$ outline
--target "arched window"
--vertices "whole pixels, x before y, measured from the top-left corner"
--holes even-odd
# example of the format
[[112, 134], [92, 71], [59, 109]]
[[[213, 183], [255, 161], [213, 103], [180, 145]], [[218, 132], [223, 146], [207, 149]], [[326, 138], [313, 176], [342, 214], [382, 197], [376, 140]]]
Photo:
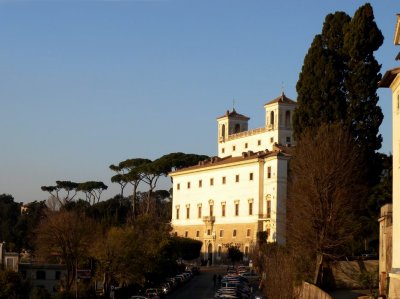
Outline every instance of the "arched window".
[[221, 130], [221, 135], [224, 139], [225, 137], [225, 124], [223, 124]]
[[291, 126], [290, 113], [290, 111], [286, 111], [285, 118], [285, 127], [288, 128]]
[[270, 124], [273, 125], [274, 125], [274, 113], [275, 112], [271, 111], [270, 116]]
[[239, 133], [240, 131], [240, 124], [235, 124], [234, 133]]

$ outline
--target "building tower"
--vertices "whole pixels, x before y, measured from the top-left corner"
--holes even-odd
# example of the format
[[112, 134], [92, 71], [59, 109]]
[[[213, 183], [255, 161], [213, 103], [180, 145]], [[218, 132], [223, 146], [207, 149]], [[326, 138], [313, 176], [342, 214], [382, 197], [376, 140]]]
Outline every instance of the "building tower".
[[230, 135], [239, 133], [248, 130], [248, 120], [251, 118], [238, 113], [237, 113], [234, 108], [231, 112], [227, 111], [222, 117], [217, 118], [218, 124], [218, 142], [224, 142], [226, 138]]

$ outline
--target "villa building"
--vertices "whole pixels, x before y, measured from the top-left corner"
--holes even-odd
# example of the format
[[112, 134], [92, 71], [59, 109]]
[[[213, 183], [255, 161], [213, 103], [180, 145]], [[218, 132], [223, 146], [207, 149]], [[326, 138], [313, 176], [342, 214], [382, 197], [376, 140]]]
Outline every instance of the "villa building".
[[[391, 258], [391, 269], [389, 269], [389, 294], [388, 298], [400, 298], [400, 67], [397, 67], [386, 72], [380, 83], [380, 87], [389, 87], [392, 92], [392, 114], [393, 148], [393, 169], [392, 176], [393, 180], [392, 205], [392, 213], [391, 217], [392, 223], [392, 239]], [[396, 45], [400, 45], [400, 15], [397, 15], [397, 19], [395, 32], [394, 43]], [[395, 59], [400, 60], [400, 54]], [[380, 241], [382, 245], [383, 240]]]
[[246, 258], [257, 240], [257, 232], [267, 232], [267, 242], [277, 242], [281, 244], [285, 243], [285, 227], [287, 184], [287, 174], [290, 146], [294, 144], [292, 133], [292, 115], [297, 103], [287, 98], [283, 92], [282, 95], [264, 105], [265, 111], [265, 123], [263, 127], [251, 130], [248, 129], [249, 117], [237, 113], [234, 109], [217, 118], [218, 126], [218, 155], [206, 161], [202, 161], [197, 165], [169, 173], [173, 180], [172, 225], [176, 235], [197, 239], [203, 242], [203, 259], [213, 263], [223, 262], [226, 257], [227, 248], [232, 245], [237, 247], [244, 253]]

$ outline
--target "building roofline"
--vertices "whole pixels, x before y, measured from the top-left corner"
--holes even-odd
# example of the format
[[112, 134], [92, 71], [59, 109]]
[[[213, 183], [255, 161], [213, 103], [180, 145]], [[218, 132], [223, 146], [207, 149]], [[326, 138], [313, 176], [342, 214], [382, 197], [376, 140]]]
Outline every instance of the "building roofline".
[[282, 94], [278, 97], [264, 104], [264, 107], [271, 104], [277, 103], [281, 104], [285, 104], [296, 105], [297, 103], [291, 99], [287, 97], [284, 93], [283, 91]]
[[382, 87], [385, 88], [390, 87], [390, 86], [396, 77], [400, 72], [400, 67], [399, 67], [386, 71], [386, 72], [379, 83], [378, 82], [378, 87]]
[[289, 158], [291, 155], [284, 151], [284, 147], [277, 145], [273, 151], [265, 151], [253, 152], [249, 151], [247, 152], [243, 152], [241, 156], [236, 156], [234, 157], [230, 156], [222, 158], [217, 157], [213, 157], [209, 159], [204, 161], [200, 161], [198, 165], [193, 166], [177, 170], [167, 174], [172, 177], [178, 175], [194, 172], [207, 170], [209, 169], [225, 167], [241, 164], [251, 163], [262, 160], [274, 157], [283, 158]]

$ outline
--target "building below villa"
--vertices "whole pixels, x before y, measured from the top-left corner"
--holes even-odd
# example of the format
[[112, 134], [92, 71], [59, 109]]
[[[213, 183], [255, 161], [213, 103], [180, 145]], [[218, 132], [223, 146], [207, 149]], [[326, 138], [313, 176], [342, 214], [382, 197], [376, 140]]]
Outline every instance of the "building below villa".
[[258, 232], [266, 232], [268, 242], [285, 243], [285, 229], [288, 162], [290, 158], [290, 146], [294, 144], [292, 133], [292, 115], [297, 103], [287, 98], [283, 92], [282, 95], [264, 105], [266, 118], [264, 126], [258, 129], [248, 130], [248, 117], [238, 113], [234, 109], [217, 118], [218, 126], [218, 155], [191, 167], [186, 168], [170, 173], [173, 180], [172, 222], [173, 230], [178, 235], [203, 241], [203, 259], [213, 263], [225, 262], [228, 246], [235, 246], [243, 252], [246, 258], [256, 243]]

